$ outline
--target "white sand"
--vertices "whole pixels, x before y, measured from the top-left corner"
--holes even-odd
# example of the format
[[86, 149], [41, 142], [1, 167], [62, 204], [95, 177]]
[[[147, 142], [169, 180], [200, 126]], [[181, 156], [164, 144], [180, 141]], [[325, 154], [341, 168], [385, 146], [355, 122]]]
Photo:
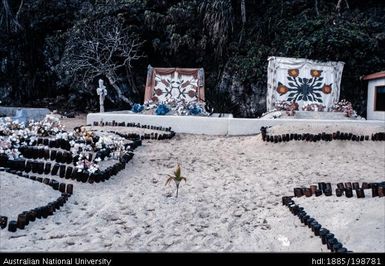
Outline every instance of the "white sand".
[[28, 211], [32, 209], [46, 205], [50, 202], [56, 200], [61, 194], [60, 192], [52, 189], [53, 188], [37, 181], [35, 181], [22, 177], [4, 172], [0, 172], [0, 215], [8, 217], [8, 221], [17, 220], [17, 216], [24, 211]]
[[[133, 159], [127, 165], [126, 169], [104, 183], [96, 184], [74, 183], [74, 194], [64, 206], [53, 216], [28, 226], [25, 230], [12, 233], [0, 229], [0, 250], [25, 251], [200, 251], [319, 252], [327, 251], [320, 240], [281, 204], [281, 196], [293, 195], [293, 187], [306, 186], [320, 182], [330, 182], [334, 184], [347, 181], [372, 182], [384, 180], [385, 164], [385, 142], [348, 142], [339, 141], [310, 143], [292, 142], [275, 144], [262, 142], [261, 136], [237, 137], [221, 137], [178, 134], [173, 140], [143, 141], [143, 146], [138, 148]], [[175, 198], [175, 185], [165, 186], [166, 176], [174, 171], [177, 161], [182, 164], [182, 174], [187, 177], [187, 183], [181, 183], [179, 198]], [[377, 243], [366, 241], [358, 250], [367, 252], [378, 250]], [[378, 199], [378, 205], [369, 205], [369, 214], [385, 207], [385, 199]], [[350, 209], [358, 205], [352, 199], [343, 210], [349, 220]], [[367, 237], [376, 240], [374, 233], [370, 224]], [[377, 132], [379, 128], [365, 128], [369, 131]], [[377, 224], [382, 222], [374, 215]], [[66, 121], [69, 126], [76, 122]], [[383, 220], [384, 213], [378, 217]]]
[[323, 123], [311, 124], [307, 122], [303, 122], [305, 123], [286, 125], [278, 125], [267, 129], [268, 134], [275, 134], [298, 133], [307, 133], [316, 134], [324, 132], [327, 133], [334, 133], [338, 131], [342, 133], [352, 133], [358, 135], [367, 135], [371, 136], [372, 133], [383, 132], [385, 124], [384, 122], [384, 126], [368, 125], [367, 127], [354, 125], [344, 124], [339, 125]]
[[293, 200], [302, 207], [311, 217], [316, 219], [322, 226], [330, 230], [341, 243], [349, 250], [356, 252], [367, 252], [369, 247], [372, 252], [385, 252], [385, 232], [384, 228], [385, 222], [385, 211], [384, 198], [371, 198], [371, 189], [365, 190], [366, 198], [356, 198], [355, 191], [352, 198], [340, 197], [332, 196], [328, 197], [324, 196], [308, 198], [302, 197]]

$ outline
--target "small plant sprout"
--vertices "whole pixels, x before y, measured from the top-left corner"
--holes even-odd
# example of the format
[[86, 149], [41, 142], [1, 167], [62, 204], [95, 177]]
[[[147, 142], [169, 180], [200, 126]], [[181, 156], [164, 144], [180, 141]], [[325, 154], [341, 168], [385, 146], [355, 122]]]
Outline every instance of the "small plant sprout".
[[176, 197], [178, 197], [178, 195], [179, 185], [182, 180], [187, 181], [186, 177], [181, 176], [181, 169], [179, 164], [178, 163], [175, 171], [173, 176], [167, 174], [168, 178], [165, 185], [168, 185], [173, 179], [174, 181], [177, 189], [176, 193]]

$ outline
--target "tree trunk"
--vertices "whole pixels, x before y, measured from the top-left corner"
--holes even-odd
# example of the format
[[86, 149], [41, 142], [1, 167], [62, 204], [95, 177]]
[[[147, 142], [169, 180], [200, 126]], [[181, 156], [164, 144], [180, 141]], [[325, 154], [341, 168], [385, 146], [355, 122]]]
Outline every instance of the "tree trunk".
[[3, 9], [4, 11], [3, 18], [5, 21], [5, 26], [8, 32], [17, 32], [22, 29], [22, 27], [18, 20], [22, 7], [24, 3], [24, 0], [21, 1], [19, 5], [18, 11], [17, 11], [16, 15], [13, 15], [12, 9], [9, 4], [8, 1], [9, 0], [2, 0]]
[[108, 79], [110, 84], [115, 90], [118, 95], [118, 98], [127, 103], [131, 105], [129, 106], [133, 106], [133, 102], [123, 95], [122, 91], [121, 90], [117, 85], [115, 79], [110, 75], [106, 75], [107, 79]]
[[[336, 7], [337, 12], [340, 14], [341, 7], [342, 3], [342, 0], [338, 0]], [[345, 3], [348, 10], [349, 8], [349, 4], [347, 0], [345, 0]]]
[[139, 94], [139, 92], [133, 79], [133, 76], [129, 68], [127, 66], [126, 68], [126, 73], [128, 82], [131, 87], [133, 93], [138, 94]]
[[241, 0], [241, 12], [242, 28], [240, 34], [239, 40], [239, 44], [243, 43], [242, 42], [245, 29], [245, 24], [247, 20], [246, 17], [246, 10], [245, 1], [247, 0]]
[[319, 11], [318, 4], [318, 0], [315, 0], [315, 10], [318, 17], [319, 15]]
[[[24, 0], [21, 0], [20, 4], [19, 5], [18, 11], [16, 13], [15, 18], [17, 22], [19, 21], [19, 17], [21, 13], [24, 2]], [[19, 23], [20, 27], [21, 27], [21, 26]]]
[[246, 10], [245, 1], [247, 0], [241, 0], [241, 10], [242, 24], [245, 24], [246, 22]]

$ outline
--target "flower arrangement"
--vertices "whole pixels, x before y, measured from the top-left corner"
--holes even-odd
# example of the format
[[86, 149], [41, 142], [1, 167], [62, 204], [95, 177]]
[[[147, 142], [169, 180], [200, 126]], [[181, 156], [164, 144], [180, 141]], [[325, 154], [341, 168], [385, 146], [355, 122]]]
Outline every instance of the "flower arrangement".
[[332, 105], [331, 110], [333, 112], [344, 112], [346, 117], [357, 117], [357, 113], [354, 110], [352, 106], [352, 103], [344, 99], [337, 103], [336, 102]]
[[85, 171], [92, 174], [93, 173], [97, 172], [99, 169], [99, 165], [89, 160], [86, 157], [83, 153], [81, 153], [75, 167], [76, 168], [78, 172], [83, 172]]
[[308, 103], [310, 104], [305, 104], [302, 108], [303, 111], [308, 111], [323, 112], [325, 109], [327, 107], [321, 104], [313, 103]]
[[101, 150], [105, 149], [116, 150], [122, 149], [120, 148], [124, 146], [124, 139], [121, 137], [109, 135], [102, 135], [104, 136], [100, 136], [98, 140], [95, 144], [95, 150]]
[[187, 108], [189, 112], [190, 115], [199, 115], [204, 112], [204, 108], [202, 106], [195, 102], [190, 102], [192, 103], [187, 104]]
[[73, 156], [75, 156], [82, 153], [83, 152], [89, 152], [93, 151], [93, 147], [91, 145], [83, 143], [78, 141], [73, 140], [71, 141], [70, 142], [71, 147], [70, 151], [72, 152]]
[[[61, 124], [59, 118], [48, 114], [42, 121], [29, 121], [25, 123], [20, 123], [17, 121], [12, 121], [12, 118], [7, 117], [0, 119], [0, 161], [6, 158], [14, 160], [19, 158], [23, 158], [23, 154], [19, 149], [24, 146], [29, 146], [42, 145], [56, 148], [58, 144], [60, 148], [71, 151], [76, 171], [85, 174], [93, 174], [100, 171], [99, 162], [103, 160], [117, 159], [121, 162], [122, 160], [126, 162], [132, 158], [131, 146], [127, 144], [125, 139], [119, 136], [108, 134], [97, 135], [92, 131], [87, 130], [85, 126], [76, 128], [71, 132], [66, 132]], [[92, 155], [96, 152], [96, 156]]]
[[167, 114], [170, 110], [171, 109], [167, 106], [169, 105], [163, 104], [162, 103], [158, 105], [155, 111], [156, 114], [159, 115], [163, 115]]
[[274, 105], [276, 110], [279, 111], [286, 111], [287, 115], [289, 116], [293, 116], [295, 115], [295, 111], [298, 110], [299, 106], [297, 102], [293, 101], [292, 102], [283, 100], [281, 101], [276, 101]]
[[144, 106], [140, 104], [137, 103], [133, 105], [132, 110], [134, 113], [139, 113], [143, 111], [144, 110]]
[[51, 140], [66, 140], [69, 144], [69, 149], [73, 155], [73, 157], [78, 156], [77, 168], [81, 170], [87, 170], [90, 174], [98, 170], [98, 163], [101, 159], [97, 158], [92, 162], [86, 158], [86, 153], [102, 151], [103, 159], [116, 159], [126, 152], [127, 146], [124, 145], [124, 138], [112, 135], [96, 136], [92, 131], [88, 131], [85, 127], [80, 127], [71, 132], [64, 131], [59, 119], [51, 115], [47, 115], [42, 121], [35, 122], [33, 121], [27, 122], [25, 125], [16, 121], [12, 121], [12, 118], [7, 117], [0, 120], [0, 154], [5, 154], [10, 159], [16, 159], [23, 156], [18, 149], [22, 146], [27, 146], [36, 145], [37, 141], [43, 137], [47, 137]]
[[205, 116], [209, 115], [205, 109], [204, 104], [196, 101], [192, 101], [188, 102], [183, 99], [169, 99], [163, 102], [159, 102], [150, 100], [145, 102], [144, 105], [134, 104], [132, 111], [136, 113], [141, 113], [161, 115], [172, 115], [185, 116], [189, 115], [200, 116]]
[[24, 129], [24, 124], [17, 121], [12, 121], [12, 118], [8, 117], [6, 117], [0, 121], [2, 121], [2, 123], [0, 123], [0, 135], [10, 135], [19, 130]]
[[287, 111], [292, 109], [297, 110], [298, 110], [298, 104], [296, 102], [292, 102], [283, 100], [282, 101], [278, 101], [274, 103], [274, 106], [277, 111], [283, 111], [281, 110]]
[[37, 122], [31, 121], [28, 123], [27, 127], [38, 136], [45, 136], [43, 137], [55, 135], [59, 132], [64, 131], [64, 127], [60, 122], [59, 118], [52, 115], [46, 115], [46, 117], [42, 120]]
[[5, 154], [11, 159], [15, 159], [19, 157], [21, 153], [17, 150], [21, 145], [25, 145], [30, 144], [37, 138], [33, 137], [36, 135], [35, 132], [31, 132], [30, 128], [25, 128], [24, 123], [20, 123], [17, 121], [12, 121], [12, 118], [6, 117], [0, 121], [0, 154]]
[[73, 132], [69, 132], [63, 131], [64, 132], [59, 132], [53, 137], [56, 139], [58, 139], [71, 140], [75, 138], [74, 135], [74, 133]]
[[5, 138], [1, 136], [0, 137], [0, 154], [5, 154], [11, 159], [15, 159], [19, 157], [20, 155], [20, 153], [17, 148], [15, 148], [12, 142], [14, 142], [9, 138]]

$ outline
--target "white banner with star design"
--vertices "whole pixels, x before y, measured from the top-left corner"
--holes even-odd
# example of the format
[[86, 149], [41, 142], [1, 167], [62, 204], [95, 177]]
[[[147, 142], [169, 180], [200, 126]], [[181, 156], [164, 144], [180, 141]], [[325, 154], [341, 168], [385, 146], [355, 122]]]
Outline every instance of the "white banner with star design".
[[325, 110], [329, 110], [334, 102], [338, 102], [340, 95], [340, 85], [344, 64], [343, 62], [322, 62], [300, 58], [272, 57], [268, 57], [268, 72], [267, 108], [268, 112], [275, 108], [275, 103], [283, 101], [292, 102], [297, 102], [300, 108], [305, 105], [315, 103], [325, 106]]

